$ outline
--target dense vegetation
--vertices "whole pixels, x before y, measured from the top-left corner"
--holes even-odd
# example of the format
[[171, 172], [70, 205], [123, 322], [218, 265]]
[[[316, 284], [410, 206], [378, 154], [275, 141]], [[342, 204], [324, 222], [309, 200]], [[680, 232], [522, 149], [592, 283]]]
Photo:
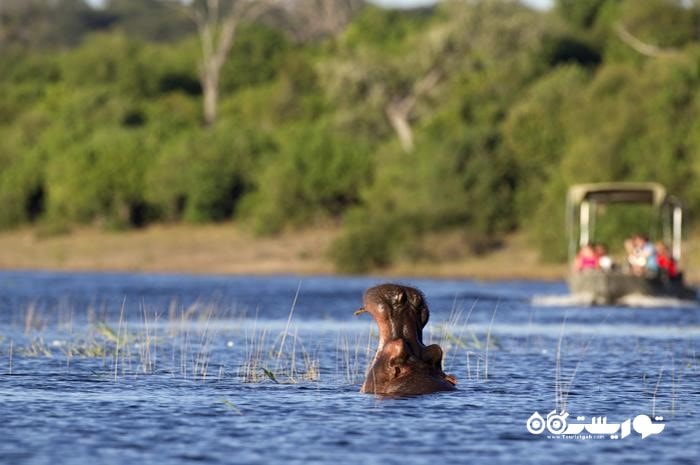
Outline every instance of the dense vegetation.
[[659, 181], [684, 199], [692, 211], [700, 206], [700, 4], [678, 0], [558, 0], [552, 12], [535, 11], [513, 1], [446, 1], [431, 9], [393, 12], [366, 4], [343, 30], [302, 39], [277, 18], [241, 24], [221, 73], [218, 117], [215, 124], [203, 125], [202, 92], [197, 66], [200, 50], [196, 30], [187, 17], [155, 0], [114, 0], [98, 11], [78, 0], [42, 1], [7, 2], [0, 18], [0, 228], [35, 223], [41, 231], [58, 232], [82, 222], [126, 229], [160, 221], [208, 222], [235, 218], [262, 234], [331, 222], [343, 224], [343, 234], [331, 252], [342, 270], [355, 271], [386, 265], [400, 257], [432, 255], [424, 240], [459, 230], [464, 246], [477, 251], [493, 246], [501, 235], [516, 230], [528, 231], [547, 259], [561, 259], [565, 251], [562, 235], [564, 190], [570, 183], [614, 180]]

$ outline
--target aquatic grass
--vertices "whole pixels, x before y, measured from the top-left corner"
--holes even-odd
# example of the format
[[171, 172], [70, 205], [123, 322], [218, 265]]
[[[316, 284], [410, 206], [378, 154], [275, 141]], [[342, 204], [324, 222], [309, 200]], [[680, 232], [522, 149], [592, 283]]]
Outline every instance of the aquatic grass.
[[114, 360], [114, 381], [117, 381], [118, 370], [119, 354], [119, 349], [121, 340], [120, 339], [122, 324], [124, 317], [124, 313], [126, 301], [126, 297], [124, 297], [120, 312], [119, 324], [118, 331], [116, 337], [116, 346]]
[[258, 321], [256, 317], [253, 329], [252, 336], [245, 332], [245, 360], [241, 368], [243, 381], [247, 383], [253, 383], [262, 381], [260, 374], [261, 372], [269, 378], [275, 380], [273, 375], [272, 377], [266, 374], [267, 369], [261, 365], [264, 358], [266, 344], [265, 343], [268, 333], [268, 329], [264, 327], [259, 335], [257, 332], [257, 327]]
[[562, 321], [560, 333], [557, 343], [555, 359], [555, 397], [554, 402], [556, 411], [563, 412], [566, 408], [563, 402], [562, 386], [561, 379], [561, 348], [564, 336], [564, 327], [568, 313], [566, 313]]
[[[555, 361], [555, 408], [558, 412], [562, 412], [566, 410], [568, 405], [568, 401], [575, 378], [579, 368], [587, 353], [590, 346], [595, 338], [595, 333], [589, 337], [584, 346], [567, 382], [562, 382], [561, 365], [562, 354], [561, 349], [564, 338], [564, 329], [568, 315], [568, 313], [565, 313], [562, 323], [559, 337], [557, 343], [557, 347]], [[609, 315], [606, 315], [599, 325], [600, 326], [605, 324]]]
[[[276, 383], [289, 383], [293, 384], [303, 381], [318, 381], [320, 377], [320, 361], [307, 351], [298, 333], [287, 335], [278, 335], [277, 340], [273, 341], [271, 345], [266, 345], [269, 332], [266, 328], [258, 335], [254, 334], [248, 341], [246, 345], [246, 357], [241, 369], [243, 381], [247, 383], [257, 383], [267, 380], [271, 380]], [[293, 341], [288, 350], [279, 352], [282, 337]]]
[[[241, 369], [244, 382], [251, 383], [261, 382], [268, 379], [276, 383], [297, 383], [301, 381], [318, 381], [320, 377], [320, 361], [306, 350], [305, 346], [298, 334], [298, 328], [291, 332], [292, 322], [301, 287], [301, 281], [297, 288], [286, 322], [284, 330], [274, 339], [270, 347], [267, 347], [266, 342], [269, 333], [266, 328], [258, 337], [257, 332], [257, 316], [254, 324], [253, 333], [250, 338], [246, 333], [246, 354], [245, 361]], [[288, 339], [292, 340], [292, 344], [287, 344]], [[301, 355], [296, 355], [298, 349]], [[301, 369], [297, 366], [301, 364]]]
[[205, 322], [204, 328], [200, 335], [200, 339], [197, 352], [195, 357], [193, 369], [193, 375], [202, 379], [206, 379], [208, 373], [208, 369], [210, 361], [210, 355], [213, 333], [210, 329], [211, 318], [214, 311], [212, 306], [206, 308], [204, 312]]
[[[10, 372], [16, 371], [11, 357], [62, 357], [67, 367], [75, 357], [105, 359], [104, 368], [114, 382], [128, 376], [170, 373], [173, 378], [200, 380], [233, 378], [245, 383], [292, 384], [317, 382], [328, 373], [328, 365], [335, 363], [335, 380], [342, 385], [356, 385], [362, 381], [376, 346], [376, 326], [368, 325], [367, 331], [335, 335], [335, 358], [326, 356], [321, 360], [317, 348], [309, 347], [292, 318], [283, 323], [283, 329], [278, 333], [257, 319], [237, 320], [242, 326], [232, 325], [233, 333], [224, 335], [218, 324], [221, 311], [217, 305], [200, 302], [193, 306], [177, 310], [174, 314], [168, 311], [169, 319], [161, 320], [162, 313], [142, 306], [140, 318], [127, 320], [126, 313], [113, 323], [99, 322], [86, 327], [87, 334], [57, 335], [49, 331], [49, 337], [40, 334], [18, 341], [7, 338], [4, 345], [5, 356], [10, 343], [11, 353], [5, 368]], [[452, 317], [436, 326], [442, 327], [431, 336], [445, 338], [443, 327], [449, 328], [446, 361], [466, 357], [466, 374], [464, 364], [460, 365], [457, 377], [475, 382], [491, 379], [499, 371], [494, 371], [493, 356], [497, 340], [494, 334], [499, 308], [494, 308], [484, 335], [479, 335], [482, 345], [476, 350], [463, 335], [473, 330], [465, 319], [469, 312], [464, 306], [458, 318]], [[587, 351], [597, 336], [582, 340], [576, 363], [572, 370], [563, 370], [568, 356], [565, 319], [556, 342], [555, 389], [555, 404], [559, 411], [568, 407], [568, 399]], [[670, 409], [673, 413], [681, 393], [674, 387], [682, 375], [674, 364], [670, 370], [667, 363], [663, 373], [652, 375], [646, 393], [651, 399], [651, 409], [654, 414], [659, 410], [659, 399], [669, 399], [661, 395], [668, 379], [671, 383]], [[695, 370], [695, 365], [691, 363], [687, 370]], [[171, 314], [178, 322], [169, 321]], [[226, 366], [233, 366], [236, 370], [227, 370]], [[680, 363], [685, 368], [686, 359]]]
[[[675, 358], [673, 354], [671, 354], [671, 413], [672, 417], [675, 417], [678, 395], [677, 384], [678, 386], [678, 379], [681, 375], [676, 375], [676, 369]], [[682, 367], [681, 369], [681, 374], [682, 374]]]
[[52, 357], [53, 355], [52, 351], [49, 348], [42, 337], [38, 336], [31, 341], [31, 343], [17, 350], [17, 354], [24, 357]]
[[[172, 301], [167, 310], [168, 319], [161, 324], [161, 313], [140, 305], [140, 324], [134, 325], [133, 319], [127, 317], [126, 299], [122, 300], [119, 312], [119, 317], [113, 326], [105, 320], [96, 321], [99, 311], [91, 304], [85, 319], [94, 323], [87, 325], [87, 335], [73, 334], [72, 320], [73, 310], [64, 311], [65, 319], [55, 325], [68, 332], [49, 344], [43, 334], [48, 330], [54, 336], [55, 328], [49, 330], [37, 304], [27, 308], [22, 326], [33, 338], [21, 344], [12, 343], [12, 355], [23, 357], [62, 357], [68, 367], [74, 357], [111, 359], [110, 368], [111, 380], [116, 381], [127, 375], [157, 373], [162, 362], [161, 352], [171, 362], [164, 367], [175, 377], [207, 380], [212, 377], [211, 366], [215, 364], [219, 379], [227, 372], [223, 358], [213, 362], [213, 350], [219, 339], [214, 321], [222, 314], [220, 307], [198, 301], [181, 310], [177, 308], [176, 302]], [[245, 352], [239, 375], [247, 382], [260, 382], [273, 379], [282, 383], [295, 383], [318, 380], [322, 374], [318, 353], [310, 352], [293, 324], [294, 302], [284, 330], [275, 338], [270, 337], [269, 329], [255, 330], [253, 336], [246, 328], [245, 341], [230, 340], [230, 347], [241, 347]], [[242, 354], [238, 349], [225, 353]], [[224, 352], [217, 352], [220, 358]], [[242, 325], [246, 320], [240, 319]]]
[[[465, 353], [467, 369], [467, 379], [471, 381], [471, 380], [480, 381], [481, 366], [483, 358], [482, 354], [468, 349]], [[474, 369], [474, 374], [472, 377], [472, 365], [471, 360], [473, 356], [476, 362]]]
[[[61, 357], [68, 368], [75, 358], [101, 358], [112, 382], [127, 376], [168, 373], [174, 378], [202, 380], [232, 376], [246, 383], [264, 383], [295, 384], [321, 381], [322, 374], [335, 372], [322, 366], [319, 346], [310, 348], [294, 322], [301, 288], [298, 287], [281, 331], [277, 333], [259, 321], [257, 315], [252, 319], [239, 313], [232, 315], [230, 310], [215, 303], [198, 300], [182, 308], [174, 298], [161, 310], [147, 307], [142, 301], [136, 312], [127, 312], [127, 301], [123, 298], [115, 320], [108, 322], [106, 308], [89, 304], [83, 319], [90, 322], [84, 334], [75, 333], [71, 322], [77, 313], [63, 302], [63, 320], [52, 327], [33, 325], [50, 334], [50, 338], [41, 336], [15, 345], [14, 353], [24, 357]], [[498, 344], [493, 333], [493, 320], [485, 336], [478, 335], [468, 320], [478, 302], [474, 301], [469, 307], [455, 304], [448, 320], [431, 325], [430, 338], [437, 338], [445, 348], [445, 360], [450, 364], [467, 354], [467, 379], [486, 379], [492, 370], [485, 358]], [[335, 380], [342, 384], [356, 385], [362, 381], [373, 357], [378, 335], [374, 325], [368, 325], [368, 331], [351, 335], [340, 333], [336, 339]], [[234, 322], [233, 331], [240, 326], [240, 333], [222, 335], [219, 322]], [[31, 321], [45, 320], [37, 305]], [[58, 325], [68, 334], [54, 334]], [[37, 329], [30, 329], [30, 334], [37, 334]], [[61, 343], [46, 344], [47, 340]]]
[[[186, 309], [182, 310], [178, 316], [175, 304], [171, 303], [169, 311], [168, 336], [171, 340], [171, 373], [175, 376], [177, 366], [178, 375], [186, 379], [190, 376], [195, 379], [206, 380], [209, 376], [209, 368], [211, 361], [211, 349], [215, 334], [210, 324], [215, 315], [216, 309], [212, 303], [206, 304], [196, 301]], [[158, 338], [149, 334], [145, 341], [148, 345], [143, 355], [148, 357], [146, 361], [151, 367], [155, 364], [150, 346], [155, 343], [153, 353], [157, 353], [157, 344]], [[219, 375], [223, 374], [223, 365], [219, 365]], [[143, 327], [147, 328], [147, 322]], [[153, 319], [157, 320], [157, 316]]]
[[232, 402], [229, 400], [225, 398], [224, 397], [221, 401], [223, 405], [232, 410], [237, 414], [240, 416], [244, 416], [244, 412], [239, 408]]
[[12, 365], [13, 357], [13, 340], [10, 340], [9, 352], [8, 363], [8, 374], [12, 375], [12, 371], [13, 367]]
[[38, 307], [38, 303], [35, 301], [31, 301], [28, 305], [25, 311], [24, 328], [24, 333], [27, 334], [33, 331], [40, 331], [46, 328], [47, 324], [47, 320], [41, 313]]
[[[217, 310], [213, 305], [203, 306], [198, 303], [181, 311], [176, 324], [169, 320], [165, 326], [158, 326], [159, 314], [141, 308], [141, 327], [131, 331], [124, 312], [120, 311], [119, 321], [114, 329], [105, 322], [95, 324], [87, 338], [60, 344], [60, 355], [64, 356], [68, 365], [72, 357], [112, 357], [112, 380], [118, 380], [120, 376], [138, 373], [147, 374], [156, 372], [158, 353], [163, 350], [161, 344], [165, 339], [170, 341], [171, 373], [176, 377], [203, 379], [211, 378], [212, 348], [217, 336], [213, 323]], [[320, 374], [320, 362], [317, 356], [308, 351], [298, 333], [289, 324], [290, 333], [281, 333], [271, 343], [267, 344], [269, 329], [264, 329], [261, 337], [246, 335], [246, 343], [238, 344], [247, 350], [242, 376], [248, 382], [261, 382], [269, 378], [262, 369], [275, 374], [275, 379], [285, 383], [319, 380]], [[50, 347], [42, 338], [37, 338], [33, 343], [22, 348], [22, 356], [55, 356]], [[225, 363], [217, 362], [218, 377], [222, 377], [225, 372]], [[231, 341], [231, 346], [238, 346]]]
[[101, 344], [97, 341], [94, 340], [90, 341], [86, 341], [73, 344], [68, 344], [60, 348], [67, 359], [74, 357], [91, 358], [103, 358], [109, 354], [108, 348], [103, 344]]
[[366, 344], [363, 343], [364, 335], [360, 333], [356, 334], [352, 345], [348, 336], [346, 333], [339, 333], [336, 345], [336, 378], [342, 379], [348, 384], [356, 384], [364, 379], [366, 367], [369, 365], [372, 347], [378, 338], [378, 335], [371, 326], [367, 333]]
[[664, 371], [664, 366], [662, 365], [659, 371], [659, 372], [652, 396], [652, 407], [651, 409], [652, 417], [656, 417], [656, 403], [657, 395]]
[[651, 399], [651, 416], [654, 417], [657, 415], [658, 400], [660, 396], [659, 393], [663, 383], [664, 378], [669, 379], [670, 377], [669, 407], [668, 407], [671, 418], [675, 418], [679, 397], [678, 386], [681, 382], [683, 374], [686, 368], [694, 370], [694, 365], [686, 365], [680, 361], [680, 369], [677, 373], [675, 356], [672, 351], [668, 356], [669, 369], [665, 363], [660, 366], [653, 390], [650, 394], [646, 381], [647, 376], [643, 374], [643, 381], [645, 384], [645, 392]]
[[[446, 322], [436, 326], [441, 335], [440, 340], [440, 345], [444, 351], [443, 362], [448, 369], [453, 365], [456, 359], [457, 350], [450, 350], [453, 346], [459, 349], [468, 350], [475, 340], [479, 344], [478, 338], [468, 325], [470, 317], [478, 302], [478, 298], [473, 301], [463, 323], [459, 322], [464, 308], [462, 305], [458, 305], [455, 298]], [[469, 335], [472, 341], [471, 345], [464, 338], [465, 331], [469, 331]], [[448, 358], [448, 353], [451, 353], [450, 363], [444, 363]], [[460, 329], [457, 334], [455, 330], [459, 325]], [[434, 333], [430, 332], [431, 340]]]
[[[157, 346], [150, 327], [149, 325], [148, 312], [144, 304], [142, 302], [141, 306], [143, 318], [143, 329], [142, 336], [139, 341], [138, 346], [140, 361], [140, 368], [143, 373], [152, 373], [155, 371], [157, 358]], [[157, 313], [154, 317], [156, 322], [158, 318]]]
[[485, 351], [484, 372], [484, 379], [488, 379], [488, 372], [489, 350], [489, 345], [491, 333], [493, 325], [498, 308], [500, 304], [500, 300], [498, 300], [494, 309], [491, 320], [489, 324], [488, 330], [486, 336], [486, 347]]
[[58, 310], [57, 315], [57, 328], [62, 331], [69, 333], [69, 334], [73, 332], [74, 318], [74, 314], [75, 308], [70, 303], [67, 299], [61, 299]]
[[[293, 384], [303, 381], [318, 381], [320, 377], [320, 361], [308, 352], [296, 329], [294, 333], [281, 332], [268, 348], [265, 342], [269, 332], [265, 329], [259, 338], [253, 337], [243, 368], [244, 382], [259, 382], [269, 379], [277, 383], [289, 383]], [[287, 339], [291, 340], [292, 344], [287, 344]]]
[[[465, 306], [457, 304], [455, 300], [446, 321], [437, 324], [428, 331], [429, 337], [429, 343], [434, 343], [436, 338], [443, 351], [443, 364], [446, 371], [450, 371], [460, 354], [466, 357], [467, 373], [467, 379], [472, 381], [472, 357], [477, 361], [474, 372], [474, 380], [488, 379], [488, 359], [490, 350], [502, 347], [500, 343], [492, 332], [493, 325], [500, 301], [498, 301], [492, 313], [490, 322], [482, 343], [477, 333], [469, 323], [470, 317], [480, 300], [474, 299], [463, 321], [462, 316]], [[440, 335], [435, 337], [436, 332]]]
[[[226, 365], [235, 367], [231, 375], [249, 383], [273, 382], [296, 383], [319, 381], [323, 373], [333, 373], [322, 368], [318, 349], [310, 350], [295, 324], [294, 319], [301, 290], [301, 282], [296, 290], [282, 331], [276, 334], [247, 317], [216, 304], [198, 299], [182, 308], [174, 298], [162, 309], [147, 308], [142, 301], [136, 313], [128, 310], [126, 297], [121, 300], [117, 319], [110, 321], [108, 303], [88, 303], [80, 321], [87, 321], [86, 334], [74, 333], [74, 322], [78, 313], [69, 300], [63, 298], [50, 313], [38, 300], [27, 306], [22, 323], [26, 335], [51, 334], [14, 345], [14, 352], [22, 357], [62, 357], [68, 367], [74, 358], [103, 358], [112, 380], [117, 382], [122, 376], [143, 375], [166, 372], [177, 378], [206, 380], [213, 377], [223, 378], [229, 370]], [[475, 332], [468, 322], [479, 300], [472, 302], [466, 320], [462, 321], [466, 306], [458, 306], [456, 300], [448, 320], [431, 325], [428, 337], [438, 337], [445, 350], [444, 360], [451, 365], [466, 351], [471, 363], [476, 356], [477, 380], [482, 377], [481, 369], [489, 366], [484, 357], [498, 345], [491, 331], [487, 332], [485, 340]], [[370, 325], [366, 334], [338, 338], [335, 376], [341, 383], [356, 384], [362, 380], [376, 347], [376, 328]], [[234, 315], [241, 324], [241, 334], [229, 338], [229, 350], [221, 347], [217, 321], [230, 321]], [[469, 364], [467, 376], [471, 380], [473, 365]], [[60, 340], [60, 344], [47, 344], [44, 340]], [[69, 334], [55, 335], [56, 330]], [[59, 318], [47, 318], [52, 313]]]
[[290, 310], [287, 320], [285, 328], [282, 334], [282, 338], [277, 356], [278, 361], [280, 360], [286, 337], [288, 333], [291, 322], [301, 287], [301, 282], [299, 282], [292, 304]]

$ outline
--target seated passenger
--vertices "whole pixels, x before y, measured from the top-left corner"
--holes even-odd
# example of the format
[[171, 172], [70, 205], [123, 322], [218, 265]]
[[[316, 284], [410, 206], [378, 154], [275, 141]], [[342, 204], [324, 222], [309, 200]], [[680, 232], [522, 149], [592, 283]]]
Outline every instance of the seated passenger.
[[656, 255], [656, 259], [658, 264], [659, 272], [670, 278], [674, 278], [678, 276], [677, 263], [671, 255], [667, 246], [661, 241], [657, 241], [655, 245]]
[[598, 267], [603, 270], [608, 271], [612, 269], [614, 265], [612, 258], [608, 255], [606, 246], [603, 244], [596, 244], [594, 247], [595, 254], [597, 258], [598, 262]]
[[642, 241], [641, 244], [641, 250], [646, 262], [645, 268], [647, 272], [655, 274], [659, 271], [657, 259], [656, 250], [653, 244], [649, 241], [648, 237], [644, 236], [640, 236]]
[[654, 246], [650, 243], [646, 237], [636, 233], [631, 240], [625, 241], [625, 248], [628, 253], [628, 260], [632, 273], [636, 275], [641, 276], [648, 272], [655, 273], [659, 270], [656, 258], [656, 252]]
[[627, 254], [627, 262], [628, 268], [634, 275], [641, 275], [646, 264], [646, 261], [637, 245], [639, 236], [635, 234], [630, 238], [625, 240], [624, 247]]
[[593, 247], [590, 245], [584, 245], [581, 249], [577, 255], [575, 265], [577, 270], [581, 271], [593, 269], [598, 269], [598, 258]]

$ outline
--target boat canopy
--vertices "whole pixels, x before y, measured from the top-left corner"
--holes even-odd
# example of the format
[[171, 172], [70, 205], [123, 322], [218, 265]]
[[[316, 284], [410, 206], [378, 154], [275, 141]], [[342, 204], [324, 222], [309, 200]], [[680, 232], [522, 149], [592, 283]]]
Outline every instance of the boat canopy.
[[648, 204], [659, 207], [665, 203], [667, 199], [666, 189], [660, 184], [651, 182], [645, 183], [599, 183], [579, 184], [571, 186], [568, 193], [568, 200], [571, 205], [578, 205], [585, 201], [599, 203], [631, 203]]

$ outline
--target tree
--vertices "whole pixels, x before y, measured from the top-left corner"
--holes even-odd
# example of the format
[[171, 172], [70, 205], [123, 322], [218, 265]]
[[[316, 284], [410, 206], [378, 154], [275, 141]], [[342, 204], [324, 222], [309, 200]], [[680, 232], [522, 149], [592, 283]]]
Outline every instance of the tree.
[[[241, 21], [254, 21], [269, 13], [278, 12], [296, 19], [297, 25], [301, 21], [302, 28], [296, 27], [297, 31], [307, 31], [302, 37], [319, 35], [327, 33], [337, 34], [347, 23], [359, 6], [357, 0], [233, 0], [210, 0], [192, 1], [184, 5], [176, 0], [169, 0], [177, 6], [195, 23], [201, 47], [201, 57], [199, 65], [200, 80], [203, 93], [204, 119], [206, 125], [211, 126], [216, 122], [218, 107], [221, 71], [232, 48]], [[311, 28], [306, 26], [315, 25]]]
[[84, 0], [0, 0], [0, 45], [20, 44], [24, 46], [39, 47], [52, 47], [78, 44], [87, 33], [108, 28], [117, 19], [107, 11], [92, 9]]
[[555, 5], [556, 10], [559, 15], [576, 26], [586, 29], [591, 28], [594, 23], [599, 12], [605, 0], [556, 0]]
[[[434, 100], [441, 100], [443, 91], [454, 82], [488, 67], [517, 66], [526, 60], [513, 57], [525, 56], [541, 45], [546, 29], [544, 22], [537, 20], [537, 15], [516, 2], [508, 1], [485, 1], [475, 2], [454, 0], [440, 5], [438, 11], [449, 20], [434, 22], [421, 11], [404, 13], [388, 12], [373, 8], [367, 8], [346, 34], [339, 59], [328, 61], [330, 65], [323, 70], [332, 99], [357, 108], [359, 102], [368, 107], [367, 112], [380, 112], [397, 137], [404, 151], [414, 151], [415, 130], [423, 115], [433, 112]], [[526, 74], [532, 70], [517, 69], [513, 72]]]
[[413, 150], [414, 146], [414, 140], [413, 131], [411, 127], [410, 120], [418, 99], [424, 96], [436, 87], [442, 77], [442, 72], [437, 69], [432, 69], [413, 84], [408, 92], [402, 95], [395, 95], [386, 105], [385, 109], [389, 122], [397, 135], [404, 151], [409, 152]]
[[236, 1], [226, 0], [222, 2], [218, 0], [195, 1], [184, 4], [176, 0], [171, 0], [172, 4], [182, 10], [196, 25], [201, 49], [199, 68], [199, 76], [203, 94], [203, 101], [204, 121], [207, 126], [212, 126], [216, 122], [218, 110], [219, 86], [221, 70], [233, 45], [237, 29], [243, 19], [253, 20], [270, 8], [273, 0], [240, 0]]
[[165, 42], [174, 42], [194, 33], [194, 24], [177, 10], [171, 7], [171, 5], [160, 0], [109, 0], [100, 11], [115, 18], [114, 25], [130, 37], [136, 37], [150, 41]]
[[291, 20], [294, 37], [301, 42], [305, 42], [325, 36], [334, 36], [343, 31], [364, 4], [363, 0], [297, 0], [291, 4]]

